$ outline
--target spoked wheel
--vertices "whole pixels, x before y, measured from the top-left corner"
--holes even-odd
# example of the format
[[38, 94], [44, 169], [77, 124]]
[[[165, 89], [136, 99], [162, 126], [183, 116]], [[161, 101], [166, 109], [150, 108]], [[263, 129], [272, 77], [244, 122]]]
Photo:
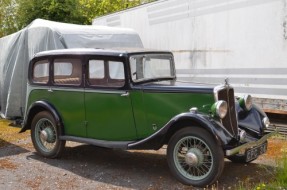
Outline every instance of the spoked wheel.
[[34, 118], [32, 122], [31, 131], [31, 135], [33, 144], [37, 152], [41, 154], [41, 155], [45, 157], [54, 158], [60, 156], [63, 150], [65, 145], [65, 141], [60, 141], [59, 138], [59, 134], [61, 133], [61, 129], [58, 129], [58, 128], [52, 115], [48, 112], [43, 111], [45, 112], [39, 112]]
[[167, 155], [168, 163], [172, 173], [178, 180], [184, 184], [189, 185], [201, 187], [214, 183], [219, 177], [223, 169], [224, 165], [224, 156], [222, 148], [218, 146], [213, 137], [205, 130], [200, 128], [193, 127], [183, 129], [174, 134], [171, 139], [168, 146]]

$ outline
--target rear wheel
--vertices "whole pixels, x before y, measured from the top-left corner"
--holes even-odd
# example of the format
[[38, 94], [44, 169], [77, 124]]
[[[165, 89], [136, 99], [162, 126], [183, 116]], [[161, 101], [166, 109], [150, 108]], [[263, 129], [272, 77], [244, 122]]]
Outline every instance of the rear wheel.
[[222, 172], [224, 165], [224, 156], [222, 148], [216, 143], [212, 135], [205, 130], [201, 128], [195, 127], [188, 127], [180, 130], [173, 135], [169, 142], [167, 152], [167, 156], [168, 164], [170, 168], [171, 172], [177, 180], [184, 184], [189, 185], [195, 186], [202, 187], [209, 185], [213, 183], [218, 179]]
[[65, 146], [66, 141], [63, 141], [59, 140], [59, 135], [61, 134], [61, 130], [56, 124], [55, 120], [52, 115], [48, 112], [46, 111], [42, 111], [35, 115], [35, 116], [32, 121], [31, 132], [31, 136], [34, 147], [39, 154], [45, 157], [52, 158], [58, 157], [62, 153]]

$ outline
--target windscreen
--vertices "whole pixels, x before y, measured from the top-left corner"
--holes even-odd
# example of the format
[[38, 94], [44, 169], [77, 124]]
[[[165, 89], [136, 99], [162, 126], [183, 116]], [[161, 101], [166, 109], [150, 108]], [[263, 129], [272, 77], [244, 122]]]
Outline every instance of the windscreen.
[[130, 57], [130, 65], [132, 80], [134, 82], [139, 82], [149, 80], [165, 79], [169, 80], [175, 78], [175, 74], [174, 69], [172, 56], [169, 54], [141, 54], [139, 55], [134, 55]]

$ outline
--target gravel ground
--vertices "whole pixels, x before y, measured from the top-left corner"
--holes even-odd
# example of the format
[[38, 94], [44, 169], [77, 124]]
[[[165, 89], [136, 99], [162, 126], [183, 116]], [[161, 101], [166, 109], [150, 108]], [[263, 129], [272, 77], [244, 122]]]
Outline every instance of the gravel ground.
[[[172, 177], [169, 171], [165, 155], [166, 149], [161, 149], [158, 151], [129, 151], [105, 149], [83, 144], [67, 142], [65, 151], [61, 158], [57, 159], [46, 159], [36, 154], [31, 142], [29, 130], [19, 137], [8, 141], [0, 135], [0, 141], [2, 141], [2, 146], [0, 146], [0, 189], [84, 189], [196, 189], [181, 184]], [[238, 164], [232, 163], [226, 160], [224, 170], [219, 182], [209, 189], [236, 189], [243, 184], [249, 185], [254, 183], [265, 182], [272, 178], [275, 162], [267, 153], [255, 161], [249, 164]], [[17, 137], [18, 133], [13, 134]]]

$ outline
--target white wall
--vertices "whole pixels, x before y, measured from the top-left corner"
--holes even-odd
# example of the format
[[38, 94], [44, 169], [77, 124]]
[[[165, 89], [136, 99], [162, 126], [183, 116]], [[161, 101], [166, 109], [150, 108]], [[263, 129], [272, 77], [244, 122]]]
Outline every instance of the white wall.
[[140, 35], [146, 48], [172, 50], [175, 56], [177, 72], [180, 79], [197, 81], [201, 82], [218, 83], [223, 82], [224, 77], [228, 77], [238, 93], [250, 93], [257, 97], [270, 99], [285, 100], [276, 108], [287, 110], [287, 0], [162, 0], [110, 15], [95, 19], [93, 25], [102, 25], [128, 27], [135, 29]]

